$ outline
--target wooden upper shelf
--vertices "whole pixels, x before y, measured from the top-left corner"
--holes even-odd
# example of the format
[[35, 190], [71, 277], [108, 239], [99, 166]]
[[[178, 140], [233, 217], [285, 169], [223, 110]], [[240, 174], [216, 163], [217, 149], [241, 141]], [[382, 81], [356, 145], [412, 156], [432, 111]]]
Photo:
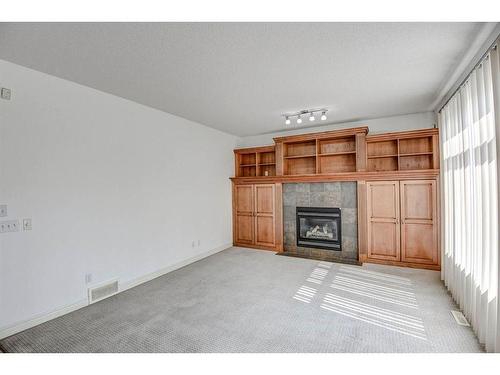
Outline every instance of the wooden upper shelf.
[[398, 132], [367, 136], [366, 138], [367, 160], [367, 171], [399, 171], [439, 169], [439, 150], [438, 129], [425, 129], [421, 130], [402, 132]]
[[[278, 176], [317, 175], [327, 175], [339, 173], [354, 172], [364, 169], [365, 161], [359, 160], [358, 153], [359, 149], [358, 145], [365, 142], [364, 139], [368, 131], [368, 127], [357, 127], [359, 128], [343, 129], [341, 130], [274, 138], [276, 146], [277, 165], [276, 170]], [[360, 152], [360, 157], [363, 158], [364, 153]]]
[[434, 171], [439, 169], [438, 129], [429, 129], [381, 134], [367, 136], [368, 127], [358, 127], [349, 129], [274, 138], [275, 146], [255, 147], [234, 150], [235, 156], [235, 177], [240, 178], [250, 178], [254, 180], [259, 177], [270, 177], [274, 176], [287, 179], [291, 177], [299, 177], [310, 178], [314, 176], [333, 177], [347, 176], [351, 179], [363, 175], [371, 175], [375, 172], [392, 174], [413, 171]]
[[276, 165], [275, 146], [267, 146], [263, 147], [258, 147], [239, 149], [234, 150], [235, 158], [235, 173], [236, 177], [251, 177], [274, 176], [276, 175]]

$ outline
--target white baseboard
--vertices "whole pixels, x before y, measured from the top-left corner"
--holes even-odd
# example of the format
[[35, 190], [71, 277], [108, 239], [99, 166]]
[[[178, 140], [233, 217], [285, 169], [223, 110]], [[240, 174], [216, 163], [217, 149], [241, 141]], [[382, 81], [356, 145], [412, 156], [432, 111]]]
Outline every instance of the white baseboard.
[[[2, 339], [56, 318], [74, 311], [86, 306], [88, 306], [88, 299], [86, 298], [70, 305], [61, 308], [45, 314], [42, 314], [24, 322], [14, 324], [14, 325], [0, 329], [0, 339]], [[224, 250], [232, 246], [232, 243], [229, 243], [187, 259], [144, 276], [119, 284], [119, 293], [154, 279], [168, 273], [183, 267]]]
[[42, 314], [31, 319], [0, 330], [0, 339], [2, 339], [25, 330], [48, 321], [69, 313], [79, 309], [88, 305], [88, 299], [84, 299], [77, 302], [67, 306], [61, 308], [46, 314]]
[[224, 250], [230, 247], [232, 247], [232, 243], [229, 243], [208, 251], [187, 259], [149, 274], [140, 277], [124, 283], [120, 283], [120, 292], [124, 291], [149, 281], [168, 273], [181, 268], [197, 261], [212, 255]]

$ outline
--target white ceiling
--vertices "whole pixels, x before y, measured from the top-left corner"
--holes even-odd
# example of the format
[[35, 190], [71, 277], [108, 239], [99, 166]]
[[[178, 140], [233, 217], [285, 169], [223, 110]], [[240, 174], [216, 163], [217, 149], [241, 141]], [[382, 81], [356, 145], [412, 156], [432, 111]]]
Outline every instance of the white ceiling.
[[261, 134], [285, 129], [282, 113], [317, 107], [330, 107], [328, 123], [397, 115], [431, 110], [439, 92], [477, 37], [487, 25], [482, 23], [61, 23], [0, 23], [0, 58], [107, 92], [240, 136]]

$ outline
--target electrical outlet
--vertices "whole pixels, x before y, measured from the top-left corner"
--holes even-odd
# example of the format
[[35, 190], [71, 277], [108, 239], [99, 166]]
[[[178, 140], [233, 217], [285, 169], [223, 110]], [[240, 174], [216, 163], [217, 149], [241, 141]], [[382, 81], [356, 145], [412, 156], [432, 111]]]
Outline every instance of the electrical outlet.
[[23, 219], [23, 229], [24, 231], [28, 231], [32, 230], [32, 219], [30, 218], [27, 218]]
[[0, 222], [0, 233], [12, 232], [16, 232], [19, 231], [19, 222], [16, 220], [12, 220], [10, 221], [6, 221]]
[[7, 215], [7, 205], [0, 205], [0, 217], [6, 217]]
[[10, 100], [11, 98], [11, 89], [5, 88], [1, 88], [1, 95], [0, 95], [2, 99], [6, 100]]
[[86, 284], [90, 284], [92, 281], [92, 275], [91, 273], [87, 273], [85, 276], [85, 280]]
[[192, 247], [193, 249], [196, 245], [194, 244], [196, 244], [194, 240], [192, 242]]

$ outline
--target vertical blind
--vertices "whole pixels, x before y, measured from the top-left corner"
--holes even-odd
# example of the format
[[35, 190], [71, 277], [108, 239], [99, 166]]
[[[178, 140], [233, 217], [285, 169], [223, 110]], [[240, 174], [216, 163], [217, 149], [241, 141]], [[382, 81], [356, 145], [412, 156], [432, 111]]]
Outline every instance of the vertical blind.
[[498, 181], [500, 126], [500, 68], [498, 48], [494, 47], [485, 57], [481, 64], [477, 66], [462, 86], [442, 109], [438, 117], [440, 130], [441, 152], [442, 266], [442, 279], [473, 328], [479, 340], [489, 352], [500, 352], [499, 265], [499, 240], [498, 236], [499, 194]]

